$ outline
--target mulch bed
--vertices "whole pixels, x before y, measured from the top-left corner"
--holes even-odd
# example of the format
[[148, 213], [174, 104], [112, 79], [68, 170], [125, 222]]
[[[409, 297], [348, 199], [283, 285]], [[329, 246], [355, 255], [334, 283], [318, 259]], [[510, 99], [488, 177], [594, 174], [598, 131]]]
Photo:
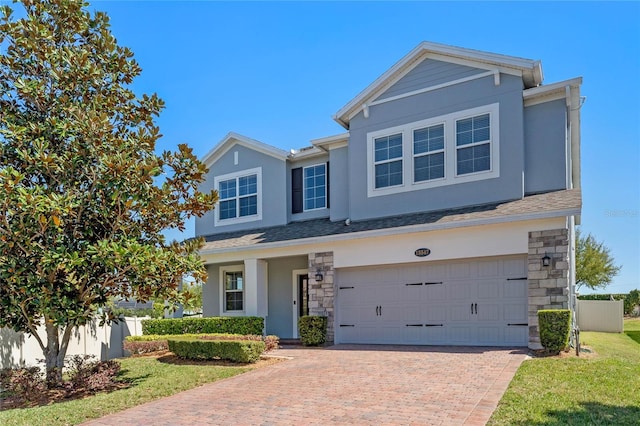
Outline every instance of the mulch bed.
[[[85, 389], [76, 389], [71, 393], [63, 389], [51, 389], [42, 393], [36, 401], [25, 401], [12, 395], [5, 398], [0, 398], [0, 411], [22, 408], [28, 408], [47, 405], [67, 401], [86, 398], [97, 393]], [[262, 357], [258, 362], [252, 363], [235, 363], [223, 360], [192, 360], [179, 358], [170, 351], [161, 351], [138, 355], [134, 355], [135, 358], [141, 357], [156, 358], [159, 362], [178, 365], [190, 365], [240, 367], [255, 369], [278, 363], [285, 360], [281, 358], [267, 357]], [[121, 382], [116, 384], [110, 389], [106, 391], [102, 391], [98, 393], [109, 392], [129, 387], [130, 383]]]

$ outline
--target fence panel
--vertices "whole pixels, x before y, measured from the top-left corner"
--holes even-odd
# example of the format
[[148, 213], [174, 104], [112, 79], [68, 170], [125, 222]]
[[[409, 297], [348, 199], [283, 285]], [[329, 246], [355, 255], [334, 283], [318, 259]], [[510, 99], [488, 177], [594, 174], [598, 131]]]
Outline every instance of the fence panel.
[[602, 300], [582, 300], [578, 299], [577, 308], [577, 315], [578, 325], [581, 331], [615, 332], [619, 333], [623, 332], [623, 300], [617, 300], [612, 301]]
[[[131, 335], [142, 335], [141, 321], [147, 318], [126, 318], [118, 323], [107, 326], [99, 326], [96, 320], [87, 325], [76, 328], [72, 333], [67, 352], [67, 356], [76, 355], [92, 355], [101, 361], [125, 356], [121, 345], [125, 337]], [[0, 333], [0, 369], [28, 365], [37, 365], [37, 360], [45, 358], [37, 341], [34, 337], [19, 333], [7, 328], [1, 328]], [[38, 333], [46, 344], [46, 335], [44, 327], [39, 327]]]

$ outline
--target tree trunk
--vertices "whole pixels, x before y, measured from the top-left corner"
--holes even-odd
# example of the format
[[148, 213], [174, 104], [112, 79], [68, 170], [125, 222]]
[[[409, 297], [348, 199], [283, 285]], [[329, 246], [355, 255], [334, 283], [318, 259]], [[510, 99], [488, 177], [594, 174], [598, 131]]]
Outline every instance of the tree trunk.
[[69, 325], [66, 326], [62, 336], [62, 341], [60, 341], [59, 328], [46, 320], [47, 345], [44, 351], [46, 370], [46, 380], [48, 388], [52, 388], [59, 387], [62, 383], [62, 373], [68, 344], [73, 327]]

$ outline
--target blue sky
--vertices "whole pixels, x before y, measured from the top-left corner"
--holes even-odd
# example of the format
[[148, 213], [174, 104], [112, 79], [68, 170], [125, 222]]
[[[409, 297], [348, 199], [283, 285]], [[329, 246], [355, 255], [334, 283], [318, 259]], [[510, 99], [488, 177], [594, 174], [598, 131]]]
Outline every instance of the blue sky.
[[[309, 140], [345, 131], [330, 118], [339, 109], [422, 40], [431, 41], [509, 55], [542, 60], [546, 84], [578, 76], [585, 78], [581, 93], [588, 98], [582, 109], [582, 170], [583, 204], [582, 229], [604, 242], [623, 269], [607, 291], [621, 293], [640, 286], [640, 84], [640, 2], [451, 2], [207, 2], [95, 1], [89, 9], [106, 11], [111, 18], [112, 30], [121, 45], [130, 46], [144, 71], [133, 86], [138, 94], [156, 92], [166, 101], [166, 109], [158, 120], [163, 136], [159, 149], [171, 149], [185, 141], [202, 157], [231, 130], [287, 150], [309, 145]], [[169, 233], [174, 238], [193, 236], [192, 224], [184, 235]]]

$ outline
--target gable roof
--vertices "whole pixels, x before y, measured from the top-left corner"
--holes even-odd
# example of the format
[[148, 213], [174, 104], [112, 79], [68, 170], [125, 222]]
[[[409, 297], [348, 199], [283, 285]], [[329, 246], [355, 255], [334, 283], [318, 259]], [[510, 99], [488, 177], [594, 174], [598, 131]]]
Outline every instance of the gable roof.
[[275, 147], [234, 132], [229, 132], [218, 144], [203, 157], [201, 161], [209, 168], [212, 164], [229, 150], [233, 146], [237, 144], [262, 153], [282, 160], [286, 160], [289, 153]]
[[425, 59], [430, 58], [447, 62], [459, 63], [483, 69], [494, 70], [505, 73], [521, 76], [526, 89], [541, 85], [543, 78], [542, 69], [540, 61], [463, 48], [430, 42], [422, 42], [339, 110], [333, 117], [339, 124], [348, 129], [350, 120], [354, 113], [365, 104], [373, 100], [408, 73]]
[[222, 253], [243, 250], [303, 244], [308, 242], [315, 243], [328, 240], [339, 240], [370, 237], [375, 236], [437, 230], [496, 223], [579, 215], [582, 203], [580, 189], [556, 191], [526, 196], [522, 199], [461, 208], [411, 214], [353, 222], [348, 225], [341, 221], [332, 222], [327, 218], [296, 222], [280, 226], [223, 233], [205, 236], [205, 245], [200, 249], [200, 254]]

